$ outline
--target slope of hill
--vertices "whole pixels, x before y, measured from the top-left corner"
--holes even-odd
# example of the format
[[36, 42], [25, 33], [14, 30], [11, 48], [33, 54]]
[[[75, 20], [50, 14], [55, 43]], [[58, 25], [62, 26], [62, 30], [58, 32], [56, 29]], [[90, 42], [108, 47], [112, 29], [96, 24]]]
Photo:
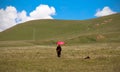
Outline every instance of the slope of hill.
[[55, 42], [59, 40], [64, 41], [69, 45], [70, 44], [88, 43], [103, 42], [120, 42], [120, 14], [116, 14], [108, 16], [107, 16], [94, 19], [81, 21], [75, 20], [77, 21], [69, 20], [36, 20], [27, 22], [14, 26], [14, 27], [0, 33], [0, 39], [1, 43], [7, 41], [24, 41], [28, 43], [35, 44], [55, 44]]

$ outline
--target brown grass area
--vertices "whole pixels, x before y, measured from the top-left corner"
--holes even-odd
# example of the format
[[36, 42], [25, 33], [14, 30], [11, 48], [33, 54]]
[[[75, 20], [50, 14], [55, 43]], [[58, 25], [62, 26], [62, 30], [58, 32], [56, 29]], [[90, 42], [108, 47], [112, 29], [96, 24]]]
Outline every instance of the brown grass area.
[[[56, 46], [41, 46], [39, 45], [35, 46], [11, 47], [1, 47], [0, 50], [0, 72], [62, 72], [83, 72], [119, 72], [120, 70], [119, 68], [120, 64], [120, 48], [119, 43], [98, 43], [94, 44], [83, 44], [75, 46], [62, 46], [62, 54], [61, 58], [57, 58], [56, 53]], [[90, 57], [90, 59], [83, 59], [88, 56]]]

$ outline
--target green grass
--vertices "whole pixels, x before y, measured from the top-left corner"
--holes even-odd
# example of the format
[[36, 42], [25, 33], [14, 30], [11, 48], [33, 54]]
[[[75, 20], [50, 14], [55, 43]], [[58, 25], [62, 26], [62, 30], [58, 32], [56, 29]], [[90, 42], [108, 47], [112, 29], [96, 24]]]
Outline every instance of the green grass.
[[[119, 66], [120, 68], [120, 48], [119, 43], [96, 43], [94, 44], [87, 44], [68, 46], [62, 46], [62, 54], [61, 58], [57, 58], [55, 48], [57, 47], [55, 46], [45, 46], [39, 45], [35, 46], [11, 47], [1, 47], [0, 50], [0, 72], [118, 72], [120, 71]], [[83, 59], [87, 56], [90, 56], [90, 59]]]
[[[14, 27], [0, 33], [0, 72], [120, 72], [120, 21], [120, 14], [116, 14], [108, 16], [102, 17], [95, 19], [81, 21], [69, 20], [38, 20], [26, 22], [18, 25]], [[61, 58], [57, 58], [55, 49], [56, 47], [56, 42], [60, 40], [61, 41], [65, 41], [65, 45], [63, 46], [62, 47], [62, 56]], [[88, 56], [90, 56], [90, 59], [83, 59]]]
[[[30, 43], [37, 44], [46, 44], [48, 45], [53, 43], [53, 45], [56, 41], [61, 40], [71, 44], [78, 43], [88, 43], [111, 42], [120, 42], [120, 14], [115, 14], [113, 15], [102, 17], [95, 19], [81, 21], [77, 20], [44, 20], [36, 20], [23, 23], [16, 26], [0, 33], [0, 41], [28, 41], [25, 43], [30, 44]], [[97, 35], [103, 35], [105, 38], [99, 41], [96, 39]], [[71, 42], [72, 39], [72, 43]]]

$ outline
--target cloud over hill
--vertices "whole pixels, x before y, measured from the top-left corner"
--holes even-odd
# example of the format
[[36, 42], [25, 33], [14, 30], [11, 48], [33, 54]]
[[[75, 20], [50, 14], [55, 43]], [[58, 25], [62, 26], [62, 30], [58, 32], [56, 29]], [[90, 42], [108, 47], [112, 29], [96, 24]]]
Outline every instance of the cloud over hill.
[[36, 9], [29, 13], [29, 16], [27, 16], [27, 12], [24, 10], [20, 12], [18, 11], [17, 10], [14, 6], [7, 6], [6, 9], [0, 9], [0, 32], [5, 30], [19, 23], [20, 23], [31, 20], [42, 19], [53, 19], [52, 16], [53, 14], [54, 16], [56, 12], [54, 7], [50, 7], [47, 5], [38, 5], [40, 6], [36, 7]]
[[100, 17], [109, 15], [117, 13], [113, 11], [107, 6], [102, 9], [103, 10], [98, 9], [96, 14], [95, 15], [95, 16]]

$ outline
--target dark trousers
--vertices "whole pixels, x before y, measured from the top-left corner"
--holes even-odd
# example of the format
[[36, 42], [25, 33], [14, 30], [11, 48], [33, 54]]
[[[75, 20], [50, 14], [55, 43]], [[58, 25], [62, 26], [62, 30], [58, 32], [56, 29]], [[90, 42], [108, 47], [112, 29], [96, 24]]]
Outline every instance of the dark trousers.
[[57, 56], [60, 57], [61, 55], [61, 51], [57, 51]]

